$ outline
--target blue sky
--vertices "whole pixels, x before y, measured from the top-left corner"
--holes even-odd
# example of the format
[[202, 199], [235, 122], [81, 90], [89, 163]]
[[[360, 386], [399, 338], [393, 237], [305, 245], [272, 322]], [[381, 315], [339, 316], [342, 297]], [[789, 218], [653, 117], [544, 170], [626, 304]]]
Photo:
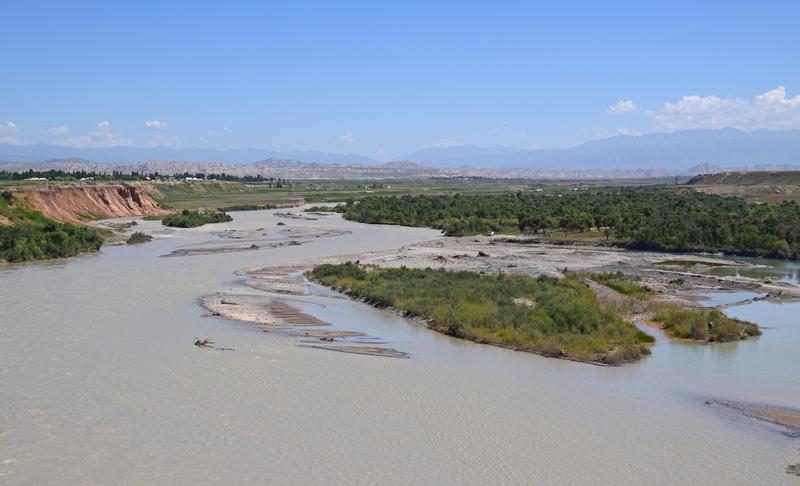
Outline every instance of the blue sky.
[[360, 153], [383, 160], [423, 147], [452, 144], [505, 145], [545, 148], [567, 146], [614, 134], [732, 125], [742, 128], [800, 128], [799, 2], [584, 2], [147, 2], [2, 2], [0, 19], [0, 143], [46, 142], [78, 146], [149, 145], [307, 149]]

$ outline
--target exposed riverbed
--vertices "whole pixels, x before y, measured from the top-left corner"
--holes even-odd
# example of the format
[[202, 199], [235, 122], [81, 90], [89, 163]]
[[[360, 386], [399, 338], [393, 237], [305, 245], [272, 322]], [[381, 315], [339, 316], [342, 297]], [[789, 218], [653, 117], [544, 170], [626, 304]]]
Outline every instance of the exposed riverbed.
[[[263, 332], [258, 326], [211, 316], [200, 305], [200, 297], [222, 293], [259, 295], [263, 290], [242, 285], [234, 272], [246, 268], [295, 265], [338, 255], [388, 250], [437, 238], [438, 231], [351, 223], [332, 215], [313, 220], [278, 218], [270, 211], [232, 213], [234, 222], [162, 233], [149, 245], [106, 247], [101, 253], [60, 263], [0, 268], [0, 482], [7, 484], [265, 483], [270, 484], [683, 484], [756, 485], [799, 484], [784, 468], [800, 461], [800, 441], [777, 426], [749, 418], [729, 408], [705, 404], [706, 400], [743, 401], [800, 409], [800, 323], [795, 320], [800, 304], [761, 301], [725, 309], [728, 314], [765, 325], [764, 335], [754, 340], [709, 346], [677, 344], [662, 338], [642, 362], [615, 368], [603, 368], [466, 342], [434, 333], [414, 323], [313, 286], [311, 295], [285, 295], [282, 301], [336, 328], [365, 334], [347, 339], [406, 352], [410, 360], [337, 353], [304, 346], [303, 338], [288, 332]], [[193, 340], [207, 335], [230, 351], [196, 348]], [[160, 230], [159, 222], [140, 222], [136, 230]]]

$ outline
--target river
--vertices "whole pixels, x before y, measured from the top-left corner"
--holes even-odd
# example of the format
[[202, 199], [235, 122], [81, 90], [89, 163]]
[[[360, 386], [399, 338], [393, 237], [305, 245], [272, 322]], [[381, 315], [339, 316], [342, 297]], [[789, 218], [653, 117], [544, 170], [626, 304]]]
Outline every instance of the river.
[[[799, 441], [766, 424], [705, 403], [706, 399], [742, 400], [800, 408], [799, 304], [758, 302], [728, 309], [728, 313], [769, 327], [758, 340], [710, 346], [676, 344], [660, 339], [650, 356], [635, 364], [607, 369], [457, 340], [429, 331], [412, 322], [317, 289], [313, 296], [291, 298], [294, 306], [343, 328], [362, 330], [411, 356], [399, 359], [344, 354], [298, 346], [296, 340], [280, 333], [265, 334], [253, 326], [206, 316], [197, 298], [217, 291], [240, 290], [234, 271], [247, 267], [298, 263], [310, 258], [392, 248], [437, 237], [433, 230], [357, 224], [330, 215], [316, 221], [280, 219], [271, 211], [233, 212], [234, 222], [176, 231], [145, 245], [105, 247], [101, 253], [52, 264], [10, 266], [0, 269], [0, 482], [4, 484], [248, 484], [637, 484], [780, 485], [800, 482], [783, 471], [787, 465], [800, 462]], [[324, 228], [350, 231], [339, 236], [306, 239], [309, 243], [244, 252], [163, 258], [170, 251], [220, 240], [213, 233], [224, 229], [259, 230], [279, 242], [279, 220], [291, 227]], [[194, 338], [208, 336], [233, 352], [193, 347]], [[141, 221], [136, 229], [157, 230], [160, 223]]]

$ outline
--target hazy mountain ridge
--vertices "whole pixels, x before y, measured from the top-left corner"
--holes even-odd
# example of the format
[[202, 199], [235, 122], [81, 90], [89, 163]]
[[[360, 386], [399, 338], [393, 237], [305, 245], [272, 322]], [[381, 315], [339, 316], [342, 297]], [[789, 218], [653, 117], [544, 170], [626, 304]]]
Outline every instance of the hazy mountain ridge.
[[404, 159], [436, 167], [458, 165], [468, 165], [485, 168], [498, 167], [518, 167], [532, 169], [548, 169], [554, 167], [575, 170], [617, 169], [622, 170], [649, 169], [676, 169], [687, 170], [697, 165], [711, 164], [723, 167], [745, 167], [759, 165], [800, 165], [800, 130], [773, 131], [763, 130], [747, 132], [731, 128], [718, 130], [687, 130], [668, 133], [652, 133], [639, 136], [622, 135], [591, 141], [571, 148], [537, 150], [508, 147], [478, 147], [469, 145], [424, 149], [405, 155]]
[[18, 145], [0, 144], [0, 160], [8, 162], [39, 162], [56, 159], [75, 158], [112, 163], [141, 163], [151, 160], [161, 160], [181, 162], [213, 163], [217, 162], [246, 164], [273, 157], [331, 164], [348, 163], [377, 164], [380, 162], [358, 154], [338, 154], [319, 151], [293, 151], [283, 152], [267, 149], [255, 149], [251, 148], [222, 150], [202, 148], [138, 147], [78, 148], [46, 144], [26, 145]]
[[[588, 142], [572, 148], [537, 150], [508, 147], [479, 147], [471, 145], [425, 148], [399, 158], [396, 162], [400, 164], [417, 163], [415, 171], [427, 173], [434, 168], [446, 174], [482, 171], [489, 173], [548, 173], [652, 171], [668, 175], [678, 174], [683, 175], [732, 169], [776, 170], [797, 168], [800, 164], [800, 130], [773, 131], [763, 130], [748, 132], [730, 128], [718, 130], [687, 130], [668, 133], [652, 133], [639, 136], [622, 135]], [[281, 152], [265, 149], [239, 149], [223, 150], [196, 148], [175, 149], [167, 147], [145, 148], [128, 147], [88, 148], [83, 149], [42, 144], [27, 146], [0, 144], [0, 161], [24, 163], [41, 162], [56, 159], [80, 159], [115, 164], [142, 164], [151, 161], [166, 161], [177, 164], [196, 164], [227, 165], [262, 163], [269, 160], [294, 161], [298, 163], [341, 166], [345, 172], [356, 166], [371, 167], [379, 173], [388, 170], [387, 165], [358, 154], [338, 154], [312, 150]], [[395, 165], [395, 171], [402, 167]]]

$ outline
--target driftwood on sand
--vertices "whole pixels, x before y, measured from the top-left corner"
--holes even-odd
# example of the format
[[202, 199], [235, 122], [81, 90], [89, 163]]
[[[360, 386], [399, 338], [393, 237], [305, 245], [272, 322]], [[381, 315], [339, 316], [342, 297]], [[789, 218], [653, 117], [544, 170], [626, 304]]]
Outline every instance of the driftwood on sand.
[[215, 346], [214, 341], [210, 336], [205, 338], [195, 338], [194, 342], [194, 346], [203, 348], [226, 351], [230, 350], [231, 351], [235, 349], [231, 348], [228, 348]]

